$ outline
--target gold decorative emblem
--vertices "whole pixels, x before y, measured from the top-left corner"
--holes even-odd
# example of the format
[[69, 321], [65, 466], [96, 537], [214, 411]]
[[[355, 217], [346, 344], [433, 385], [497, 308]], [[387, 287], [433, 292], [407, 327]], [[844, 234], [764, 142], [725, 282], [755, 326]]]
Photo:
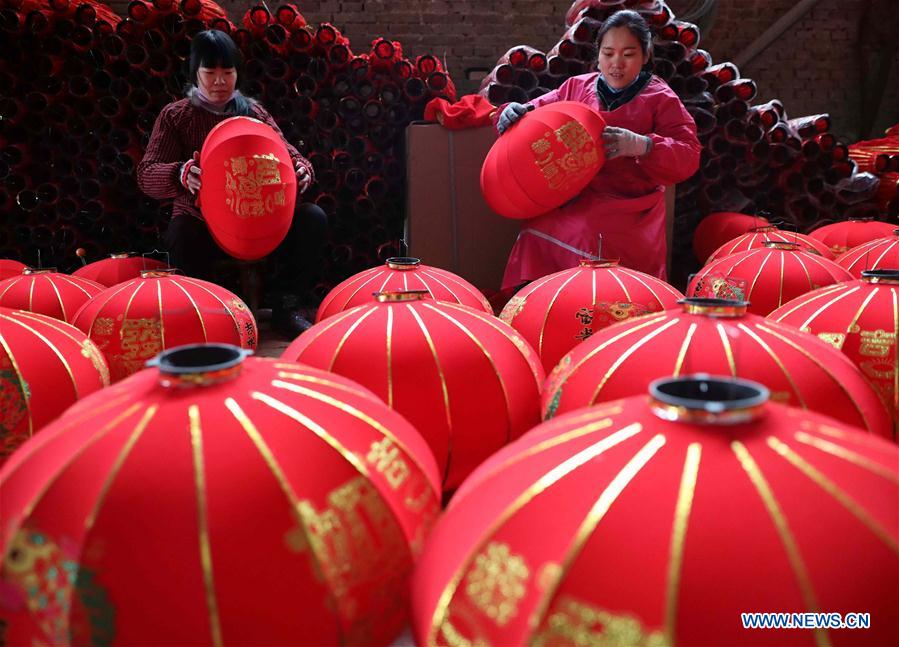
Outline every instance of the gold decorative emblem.
[[861, 337], [860, 354], [864, 356], [873, 357], [885, 357], [889, 356], [891, 347], [894, 347], [896, 343], [896, 333], [889, 333], [884, 330], [878, 329], [879, 330], [869, 331], [862, 330], [860, 333]]
[[156, 318], [139, 318], [137, 319], [123, 319], [120, 330], [121, 346], [122, 351], [121, 358], [122, 365], [129, 374], [142, 369], [146, 361], [154, 357], [163, 350], [162, 343], [162, 323]]
[[109, 336], [113, 334], [114, 326], [114, 322], [112, 318], [106, 317], [99, 317], [94, 320], [91, 330], [91, 333], [99, 336]]
[[567, 596], [562, 596], [548, 617], [542, 631], [535, 635], [531, 644], [535, 647], [563, 644], [579, 647], [665, 647], [670, 644], [662, 631], [647, 631], [639, 620], [632, 616], [617, 614], [607, 610], [591, 606]]
[[746, 280], [729, 277], [718, 274], [707, 274], [698, 280], [691, 296], [696, 297], [703, 297], [724, 299], [737, 301], [741, 301], [745, 300], [747, 284]]
[[101, 352], [95, 343], [87, 338], [80, 346], [82, 355], [86, 358], [90, 360], [94, 368], [100, 373], [103, 384], [108, 386], [110, 382], [110, 377], [108, 367]]
[[285, 194], [283, 188], [263, 195], [263, 186], [281, 186], [280, 161], [274, 154], [263, 154], [250, 157], [242, 156], [232, 158], [226, 162], [225, 186], [226, 204], [237, 217], [244, 218], [258, 218], [271, 214], [276, 207], [285, 206]]
[[400, 449], [387, 437], [372, 443], [366, 459], [369, 465], [374, 466], [376, 470], [384, 475], [389, 485], [395, 490], [399, 488], [409, 475], [410, 468], [400, 454]]
[[[576, 182], [598, 161], [598, 152], [592, 138], [583, 125], [572, 119], [553, 131], [546, 131], [542, 137], [530, 145], [536, 164], [551, 189], [559, 189]], [[564, 152], [557, 158], [553, 143], [560, 144]]]
[[472, 603], [500, 626], [507, 624], [517, 613], [517, 605], [526, 592], [526, 584], [529, 574], [529, 570], [522, 556], [512, 554], [507, 544], [492, 542], [475, 558], [475, 563], [468, 573], [465, 591]]
[[505, 306], [499, 316], [499, 319], [508, 324], [511, 325], [515, 317], [519, 315], [524, 308], [526, 303], [526, 297], [517, 296], [513, 296]]
[[[816, 334], [818, 338], [841, 351], [846, 339], [846, 333], [826, 332]], [[810, 332], [809, 328], [804, 328], [804, 332]]]

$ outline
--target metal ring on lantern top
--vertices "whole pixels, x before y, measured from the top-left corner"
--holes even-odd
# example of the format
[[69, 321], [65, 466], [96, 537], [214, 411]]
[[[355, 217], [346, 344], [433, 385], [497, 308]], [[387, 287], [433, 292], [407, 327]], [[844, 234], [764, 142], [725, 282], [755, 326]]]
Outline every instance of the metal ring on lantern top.
[[585, 258], [579, 260], [579, 266], [587, 268], [601, 268], [618, 267], [621, 259], [615, 258], [607, 258], [591, 259]]
[[[899, 284], [899, 269], [876, 269], [874, 270], [867, 270], [862, 272], [862, 280], [870, 284]], [[899, 234], [899, 230], [897, 230], [897, 234]]]
[[703, 424], [726, 425], [740, 424], [754, 420], [764, 414], [764, 405], [769, 400], [770, 392], [765, 386], [749, 380], [703, 374], [697, 374], [681, 378], [662, 378], [649, 384], [650, 406], [655, 415], [665, 420]]
[[406, 271], [414, 269], [421, 264], [421, 259], [413, 257], [391, 257], [386, 260], [387, 266], [391, 269], [402, 271]]
[[158, 269], [142, 270], [140, 273], [140, 278], [158, 278], [175, 275], [177, 270], [176, 268], [156, 268]]
[[21, 272], [25, 275], [34, 275], [43, 274], [56, 273], [58, 269], [54, 267], [46, 268], [34, 268], [28, 267]]
[[228, 344], [189, 344], [166, 350], [144, 364], [148, 368], [158, 368], [160, 375], [160, 385], [167, 387], [178, 387], [187, 388], [219, 384], [235, 378], [241, 372], [244, 359], [253, 354], [253, 351]]
[[747, 313], [747, 309], [750, 303], [744, 300], [730, 300], [721, 298], [689, 297], [678, 301], [677, 303], [683, 306], [683, 311], [688, 314], [693, 314], [702, 315], [714, 318], [735, 318], [743, 316]]
[[376, 292], [372, 293], [378, 303], [406, 302], [424, 300], [430, 293], [426, 290], [400, 290], [398, 291], [390, 291]]
[[770, 241], [770, 240], [763, 243], [763, 247], [770, 249], [776, 249], [784, 251], [797, 251], [801, 249], [801, 245], [795, 242], [781, 241]]

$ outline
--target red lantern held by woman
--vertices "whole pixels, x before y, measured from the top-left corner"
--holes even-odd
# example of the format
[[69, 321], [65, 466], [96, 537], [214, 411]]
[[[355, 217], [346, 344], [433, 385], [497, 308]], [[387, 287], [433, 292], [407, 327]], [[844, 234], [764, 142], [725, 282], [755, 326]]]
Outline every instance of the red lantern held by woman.
[[704, 264], [708, 264], [721, 258], [735, 253], [764, 247], [765, 243], [771, 241], [791, 243], [797, 243], [802, 251], [818, 255], [833, 261], [834, 255], [827, 245], [813, 238], [795, 232], [783, 231], [772, 225], [751, 228], [747, 233], [741, 235], [725, 243], [711, 254]]
[[18, 261], [10, 259], [0, 259], [0, 280], [2, 280], [20, 275], [27, 269], [26, 265]]
[[579, 408], [638, 394], [654, 379], [696, 372], [729, 375], [759, 382], [771, 390], [773, 398], [780, 403], [810, 409], [887, 438], [892, 437], [892, 422], [890, 414], [856, 367], [827, 344], [790, 326], [780, 325], [747, 312], [746, 303], [711, 299], [684, 299], [682, 308], [642, 318], [605, 329], [567, 355], [548, 378], [542, 395], [543, 413], [547, 418]]
[[106, 289], [78, 312], [72, 323], [85, 332], [100, 348], [108, 360], [112, 382], [117, 381], [142, 369], [147, 361], [166, 349], [186, 344], [213, 342], [233, 344], [245, 348], [255, 349], [258, 337], [256, 322], [250, 310], [236, 295], [215, 284], [189, 277], [176, 275], [170, 270], [143, 271], [141, 277]]
[[808, 236], [820, 241], [829, 247], [834, 255], [838, 256], [862, 244], [884, 237], [890, 237], [894, 232], [895, 228], [894, 224], [868, 219], [859, 219], [834, 223], [822, 226], [810, 232]]
[[209, 132], [201, 152], [200, 165], [203, 170], [203, 182], [199, 193], [201, 210], [214, 240], [228, 254], [242, 260], [253, 260], [261, 258], [273, 251], [287, 234], [293, 218], [296, 196], [296, 175], [286, 147], [278, 134], [269, 126], [253, 118], [240, 116], [222, 121]]
[[801, 616], [807, 612], [861, 613], [866, 630], [762, 631], [776, 645], [885, 645], [899, 642], [895, 609], [899, 607], [899, 485], [895, 476], [899, 450], [887, 441], [860, 433], [827, 417], [766, 402], [765, 388], [747, 381], [698, 377], [654, 383], [649, 397], [642, 395], [569, 414], [541, 425], [484, 462], [461, 487], [431, 535], [413, 578], [413, 627], [417, 644], [424, 646], [485, 645], [750, 645], [766, 639], [741, 624], [741, 614], [759, 610], [788, 610]]
[[577, 196], [601, 168], [605, 160], [602, 139], [605, 122], [598, 112], [578, 102], [558, 102], [535, 109], [520, 120], [495, 142], [484, 162], [481, 173], [481, 189], [489, 207], [497, 213], [509, 218], [530, 218], [548, 212]]
[[532, 282], [513, 296], [499, 317], [518, 331], [538, 353], [545, 371], [549, 373], [564, 355], [595, 333], [615, 323], [675, 307], [683, 295], [665, 282], [644, 273], [619, 266], [616, 259], [583, 260], [578, 268], [562, 271]]
[[299, 336], [284, 352], [281, 357], [333, 372], [365, 385], [413, 424], [426, 439], [438, 462], [444, 491], [453, 491], [480, 461], [539, 422], [539, 391], [545, 375], [533, 350], [516, 331], [494, 317], [464, 306], [424, 299], [422, 291], [382, 293], [374, 301], [323, 320]]
[[307, 367], [267, 359], [245, 358], [248, 352], [228, 345], [199, 345], [167, 350], [145, 371], [79, 402], [12, 457], [0, 472], [0, 505], [5, 513], [0, 535], [0, 617], [8, 644], [198, 645], [390, 644], [407, 624], [408, 578], [426, 535], [439, 510], [437, 469], [425, 443], [410, 425], [367, 390], [343, 378]]
[[108, 258], [90, 263], [74, 271], [72, 275], [88, 279], [109, 287], [128, 280], [139, 278], [142, 271], [163, 269], [168, 267], [165, 263], [156, 259], [124, 253], [119, 254], [113, 254]]
[[867, 242], [851, 249], [838, 257], [835, 261], [848, 271], [856, 278], [861, 278], [865, 271], [883, 269], [887, 270], [899, 268], [899, 229], [894, 229], [890, 235]]
[[771, 313], [768, 319], [799, 328], [818, 337], [842, 352], [858, 367], [892, 413], [894, 425], [894, 439], [899, 422], [899, 392], [896, 388], [897, 364], [899, 360], [899, 326], [896, 315], [899, 298], [899, 270], [872, 270], [863, 273], [862, 279], [826, 287], [803, 295]]
[[457, 275], [442, 269], [421, 264], [420, 259], [411, 257], [391, 257], [383, 265], [363, 271], [345, 280], [333, 288], [323, 300], [317, 312], [316, 323], [333, 315], [360, 305], [371, 304], [371, 293], [401, 290], [418, 290], [426, 292], [425, 298], [465, 305], [492, 315], [494, 310], [486, 298], [477, 288]]
[[109, 385], [109, 371], [103, 355], [93, 342], [78, 329], [57, 319], [40, 314], [0, 307], [0, 464], [20, 445], [63, 412], [66, 408], [80, 398]]
[[820, 287], [852, 279], [852, 275], [831, 260], [801, 250], [799, 244], [769, 241], [761, 248], [729, 255], [707, 265], [689, 281], [687, 296], [718, 298], [749, 302], [749, 312], [764, 316], [794, 298]]
[[697, 260], [704, 264], [712, 253], [727, 242], [749, 231], [754, 228], [769, 225], [768, 220], [764, 217], [732, 212], [716, 212], [710, 214], [701, 220], [694, 231], [693, 240], [693, 249]]
[[68, 322], [72, 322], [79, 309], [90, 299], [103, 291], [104, 286], [94, 281], [57, 272], [55, 268], [37, 269], [26, 268], [21, 275], [0, 281], [0, 306], [44, 314]]

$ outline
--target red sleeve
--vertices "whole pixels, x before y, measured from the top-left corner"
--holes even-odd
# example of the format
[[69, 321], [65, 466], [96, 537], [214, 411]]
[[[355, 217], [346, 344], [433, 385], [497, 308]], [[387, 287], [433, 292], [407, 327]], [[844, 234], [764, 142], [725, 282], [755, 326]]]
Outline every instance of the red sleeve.
[[664, 185], [676, 184], [690, 178], [698, 169], [701, 150], [701, 145], [697, 138], [695, 122], [675, 94], [662, 94], [661, 101], [657, 104], [654, 113], [654, 125], [653, 132], [647, 134], [652, 141], [652, 148], [649, 154], [636, 158], [636, 163], [652, 180]]
[[313, 181], [315, 180], [314, 170], [311, 163], [304, 157], [299, 152], [292, 144], [285, 139], [283, 134], [276, 122], [260, 103], [256, 103], [252, 106], [259, 119], [274, 129], [283, 140], [295, 165], [298, 163], [306, 169]]
[[181, 184], [179, 178], [179, 169], [186, 160], [182, 151], [182, 144], [173, 122], [171, 104], [163, 109], [157, 118], [144, 155], [137, 168], [137, 184], [147, 196], [158, 200], [171, 199], [189, 192]]

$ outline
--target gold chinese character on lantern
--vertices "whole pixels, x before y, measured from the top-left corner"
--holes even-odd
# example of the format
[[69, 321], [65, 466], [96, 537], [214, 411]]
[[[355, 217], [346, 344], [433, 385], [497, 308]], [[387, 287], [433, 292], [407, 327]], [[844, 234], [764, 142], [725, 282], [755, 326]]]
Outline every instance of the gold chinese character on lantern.
[[590, 136], [586, 129], [579, 123], [575, 121], [570, 121], [557, 129], [555, 133], [558, 140], [571, 151], [579, 151], [586, 146], [592, 141]]
[[272, 213], [276, 207], [286, 204], [283, 189], [272, 194], [263, 197], [263, 187], [281, 185], [280, 161], [274, 154], [261, 154], [248, 158], [243, 156], [232, 158], [225, 163], [226, 171], [225, 181], [226, 203], [234, 214], [241, 218], [257, 218]]
[[860, 334], [861, 338], [860, 354], [865, 356], [874, 357], [887, 357], [891, 347], [895, 345], [896, 341], [896, 333], [889, 333], [884, 330], [866, 331], [862, 330]]

